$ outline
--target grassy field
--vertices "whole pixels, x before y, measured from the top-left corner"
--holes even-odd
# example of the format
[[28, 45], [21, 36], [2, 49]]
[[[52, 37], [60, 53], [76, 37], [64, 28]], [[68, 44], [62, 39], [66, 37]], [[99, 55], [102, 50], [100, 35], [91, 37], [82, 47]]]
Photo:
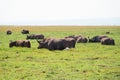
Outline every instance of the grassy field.
[[[78, 26], [56, 26], [34, 27], [22, 26], [24, 27], [14, 26], [8, 26], [4, 27], [0, 26], [0, 80], [120, 80], [120, 26], [103, 26], [95, 27], [97, 26], [92, 27], [88, 27], [86, 26], [82, 27]], [[102, 45], [99, 43], [78, 43], [76, 44], [76, 48], [67, 50], [59, 51], [60, 50], [50, 51], [46, 49], [37, 49], [38, 45], [38, 43], [34, 40], [30, 40], [32, 46], [29, 50], [29, 48], [25, 48], [17, 47], [9, 48], [9, 41], [12, 40], [22, 40], [26, 39], [26, 35], [21, 34], [21, 29], [26, 29], [30, 30], [30, 34], [36, 34], [41, 33], [45, 35], [45, 37], [49, 37], [62, 38], [69, 35], [77, 35], [81, 34], [87, 37], [92, 37], [96, 35], [106, 35], [114, 39], [115, 39], [116, 46], [112, 46]], [[6, 35], [6, 30], [8, 30], [8, 29], [13, 31], [13, 35]], [[111, 34], [105, 34], [108, 30]]]

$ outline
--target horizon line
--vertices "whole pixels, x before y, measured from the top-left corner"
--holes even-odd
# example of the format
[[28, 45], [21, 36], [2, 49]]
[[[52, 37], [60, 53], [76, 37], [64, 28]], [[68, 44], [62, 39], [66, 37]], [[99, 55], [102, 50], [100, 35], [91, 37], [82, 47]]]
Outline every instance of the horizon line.
[[47, 26], [57, 26], [55, 27], [60, 26], [69, 26], [67, 27], [72, 26], [77, 26], [75, 27], [79, 26], [77, 27], [81, 26], [85, 26], [83, 27], [87, 26], [91, 27], [94, 26], [92, 27], [96, 26], [100, 27], [99, 26], [101, 27], [104, 26], [108, 27], [106, 26], [120, 26], [120, 25], [0, 25], [0, 27], [4, 27], [8, 26], [15, 27], [24, 27], [22, 26], [31, 27], [35, 27], [33, 26], [40, 27], [44, 26], [42, 27]]

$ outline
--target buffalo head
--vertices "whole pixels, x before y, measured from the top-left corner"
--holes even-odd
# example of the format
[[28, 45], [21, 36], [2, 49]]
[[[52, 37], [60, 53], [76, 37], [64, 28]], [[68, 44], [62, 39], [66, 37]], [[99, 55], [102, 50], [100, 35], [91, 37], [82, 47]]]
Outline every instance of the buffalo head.
[[16, 41], [10, 41], [9, 46], [10, 48], [16, 45]]

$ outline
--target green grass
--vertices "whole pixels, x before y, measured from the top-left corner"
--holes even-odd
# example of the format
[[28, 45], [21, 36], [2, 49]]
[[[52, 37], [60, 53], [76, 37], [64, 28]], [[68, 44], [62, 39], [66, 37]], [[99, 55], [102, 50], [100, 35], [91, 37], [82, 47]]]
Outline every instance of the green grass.
[[[84, 26], [86, 27], [72, 26], [68, 27], [63, 26], [59, 26], [55, 27], [56, 26], [38, 27], [26, 27], [28, 26], [20, 27], [11, 27], [7, 26], [9, 27], [0, 27], [0, 80], [119, 80], [120, 78], [120, 31], [120, 27], [119, 26], [115, 27], [116, 26], [108, 27], [90, 27]], [[38, 45], [38, 43], [34, 40], [30, 41], [32, 46], [29, 50], [29, 48], [25, 48], [17, 47], [9, 48], [9, 40], [24, 40], [26, 37], [26, 35], [23, 35], [19, 32], [23, 29], [29, 29], [31, 34], [35, 34], [40, 33], [44, 34], [47, 37], [51, 37], [62, 38], [69, 35], [77, 35], [81, 34], [87, 37], [92, 37], [96, 35], [106, 35], [115, 39], [115, 41], [116, 45], [114, 46], [101, 45], [100, 43], [89, 43], [83, 44], [85, 43], [80, 43], [76, 44], [76, 48], [68, 50], [58, 51], [60, 50], [50, 51], [46, 49], [37, 49]], [[9, 29], [12, 30], [14, 34], [10, 35], [6, 35], [5, 31]], [[104, 33], [108, 31], [112, 32], [110, 33], [112, 34], [106, 34]]]

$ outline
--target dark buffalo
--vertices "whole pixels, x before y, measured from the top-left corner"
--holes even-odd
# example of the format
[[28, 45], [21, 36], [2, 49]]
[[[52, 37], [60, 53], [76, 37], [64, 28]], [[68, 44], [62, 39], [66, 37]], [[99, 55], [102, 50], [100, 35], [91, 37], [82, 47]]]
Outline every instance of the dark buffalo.
[[20, 40], [16, 41], [11, 41], [9, 44], [9, 46], [10, 48], [14, 46], [19, 47], [26, 47], [30, 48], [31, 46], [30, 41], [28, 40]]
[[25, 39], [44, 39], [44, 35], [42, 34], [34, 34], [32, 35], [27, 35], [27, 38]]
[[86, 37], [78, 37], [76, 42], [79, 43], [87, 43], [87, 41], [88, 41]]
[[47, 38], [49, 39], [44, 39], [44, 40], [40, 42], [38, 40], [39, 44], [38, 49], [42, 48], [46, 48], [50, 50], [62, 50], [66, 48], [66, 47], [73, 48], [75, 47], [75, 40], [73, 39], [68, 38], [66, 39], [59, 39]]
[[115, 45], [115, 43], [114, 39], [110, 38], [105, 38], [101, 39], [101, 44], [104, 45]]
[[[89, 42], [100, 42], [102, 38], [108, 38], [108, 36], [94, 36], [93, 38], [89, 39]], [[89, 38], [89, 37], [88, 36], [88, 38]]]
[[29, 30], [24, 30], [24, 29], [20, 32], [23, 34], [29, 34]]
[[6, 33], [7, 35], [11, 35], [12, 33], [12, 31], [11, 30], [7, 30]]

